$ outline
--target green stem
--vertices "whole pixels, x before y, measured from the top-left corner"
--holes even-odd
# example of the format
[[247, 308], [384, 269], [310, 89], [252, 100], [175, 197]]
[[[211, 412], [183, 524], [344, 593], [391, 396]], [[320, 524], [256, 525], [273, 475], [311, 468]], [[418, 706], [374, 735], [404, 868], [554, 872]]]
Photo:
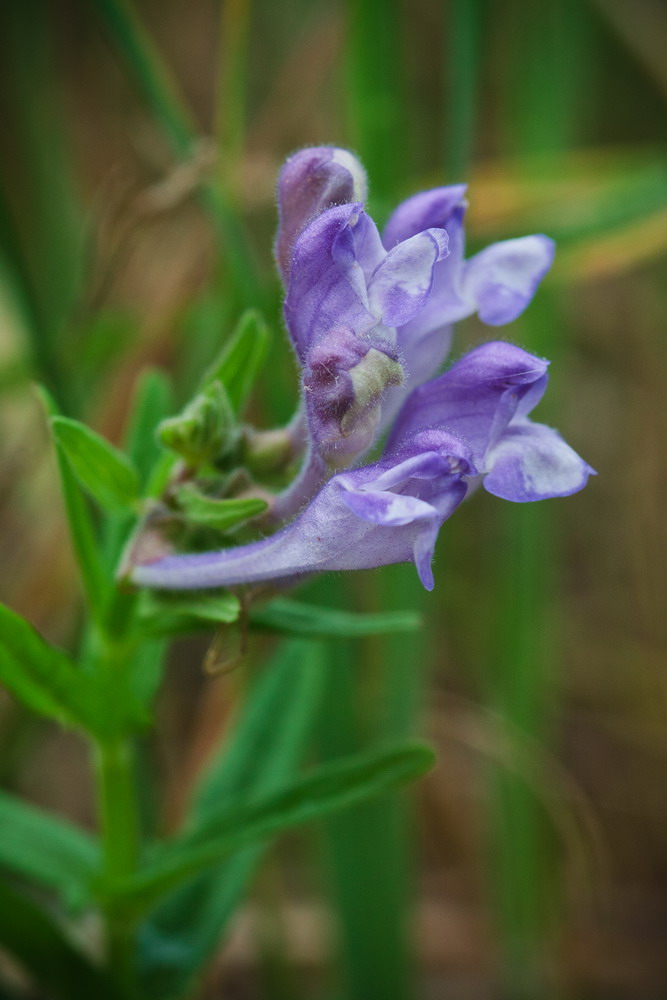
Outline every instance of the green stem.
[[[136, 789], [133, 745], [129, 738], [124, 737], [111, 742], [98, 744], [96, 751], [96, 767], [98, 791], [98, 803], [103, 852], [105, 879], [112, 884], [132, 874], [136, 868], [139, 850], [139, 819]], [[105, 913], [108, 953], [108, 961], [118, 980], [130, 993], [134, 976], [134, 928], [126, 913], [109, 903]]]

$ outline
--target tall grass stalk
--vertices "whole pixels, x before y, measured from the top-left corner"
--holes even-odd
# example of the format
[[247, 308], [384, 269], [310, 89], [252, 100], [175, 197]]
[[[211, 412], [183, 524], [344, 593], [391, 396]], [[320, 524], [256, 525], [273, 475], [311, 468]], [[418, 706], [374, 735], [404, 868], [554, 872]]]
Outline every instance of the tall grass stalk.
[[66, 130], [58, 87], [53, 84], [55, 73], [52, 13], [36, 0], [7, 4], [0, 47], [3, 58], [3, 75], [12, 101], [4, 127], [10, 139], [12, 154], [3, 165], [0, 198], [0, 248], [13, 288], [13, 294], [22, 312], [36, 376], [49, 386], [63, 408], [72, 413], [78, 408], [63, 360], [66, 354], [68, 323], [79, 285], [81, 215], [76, 197], [66, 142]]
[[[550, 746], [558, 702], [556, 678], [560, 667], [560, 631], [557, 621], [561, 553], [558, 542], [558, 515], [550, 505], [504, 505], [499, 526], [502, 542], [499, 553], [494, 611], [494, 645], [488, 694], [492, 708], [506, 724], [508, 734], [524, 735], [536, 744]], [[495, 766], [491, 773], [491, 837], [496, 916], [501, 939], [501, 986], [504, 996], [517, 1000], [558, 995], [558, 976], [554, 973], [556, 920], [561, 901], [552, 834], [540, 802], [519, 776]], [[509, 26], [519, 53], [505, 80], [506, 100], [502, 124], [507, 151], [516, 156], [526, 170], [555, 168], [554, 159], [572, 144], [581, 108], [579, 87], [584, 73], [581, 40], [585, 25], [580, 4], [552, 1], [529, 8], [518, 2], [512, 5]], [[529, 350], [556, 361], [563, 353], [565, 333], [555, 292], [543, 289], [522, 321], [523, 342]]]
[[[133, 76], [147, 104], [179, 159], [186, 159], [195, 155], [202, 138], [200, 130], [182, 97], [179, 88], [158, 48], [145, 28], [129, 0], [94, 0], [98, 13], [119, 53]], [[201, 201], [214, 220], [223, 250], [225, 267], [240, 307], [261, 306], [262, 293], [252, 252], [238, 212], [226, 189], [210, 181], [203, 181], [200, 190]], [[233, 91], [242, 90], [243, 83], [234, 83]], [[233, 65], [240, 65], [239, 60], [233, 60]]]
[[405, 118], [407, 107], [401, 46], [402, 29], [399, 0], [347, 0], [346, 98], [349, 128], [349, 143], [359, 155], [371, 180], [370, 205], [372, 216], [382, 222], [391, 209], [394, 196], [401, 190], [406, 162], [406, 139]]

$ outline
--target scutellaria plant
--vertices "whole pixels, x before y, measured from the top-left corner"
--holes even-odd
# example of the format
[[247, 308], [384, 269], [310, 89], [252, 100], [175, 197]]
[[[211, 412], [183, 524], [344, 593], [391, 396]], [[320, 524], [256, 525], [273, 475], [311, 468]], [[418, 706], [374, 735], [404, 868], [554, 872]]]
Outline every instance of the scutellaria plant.
[[[322, 637], [343, 638], [416, 628], [419, 618], [409, 612], [362, 614], [313, 607], [279, 595], [312, 574], [413, 562], [425, 588], [433, 589], [432, 557], [439, 528], [477, 487], [509, 501], [524, 502], [572, 494], [584, 486], [592, 469], [553, 430], [529, 418], [546, 388], [548, 362], [508, 342], [483, 343], [444, 370], [455, 321], [475, 313], [491, 327], [510, 323], [527, 306], [552, 260], [553, 244], [542, 235], [492, 245], [464, 260], [464, 188], [459, 185], [420, 193], [397, 207], [381, 236], [365, 209], [366, 182], [363, 169], [351, 152], [328, 147], [300, 151], [285, 163], [278, 182], [279, 226], [274, 255], [285, 288], [284, 317], [299, 372], [300, 398], [289, 425], [265, 431], [241, 422], [267, 333], [257, 313], [247, 313], [181, 413], [171, 417], [167, 380], [154, 372], [138, 386], [123, 452], [45, 399], [58, 460], [63, 497], [86, 604], [78, 662], [46, 641], [19, 615], [0, 604], [0, 680], [27, 709], [79, 731], [93, 750], [100, 833], [93, 836], [6, 793], [0, 793], [0, 864], [17, 882], [0, 885], [2, 939], [47, 990], [68, 1000], [188, 997], [246, 889], [265, 842], [282, 831], [382, 795], [425, 773], [435, 761], [430, 748], [410, 740], [328, 758], [303, 773], [303, 762], [312, 760], [312, 730], [331, 709], [324, 696], [328, 666]], [[183, 823], [166, 839], [146, 832], [135, 757], [137, 735], [150, 729], [168, 638], [214, 627], [224, 636], [266, 628], [292, 637], [255, 679], [236, 723], [193, 788]], [[102, 952], [71, 943], [71, 921], [97, 911], [104, 927]], [[84, 493], [98, 505], [93, 519]]]
[[[455, 185], [418, 193], [397, 207], [381, 235], [365, 209], [366, 179], [362, 166], [349, 151], [325, 147], [303, 150], [287, 160], [278, 181], [279, 228], [275, 246], [277, 264], [285, 286], [284, 319], [300, 370], [301, 401], [292, 424], [271, 441], [285, 473], [301, 466], [282, 490], [268, 491], [231, 442], [234, 437], [258, 440], [256, 432], [233, 430], [219, 403], [216, 418], [228, 433], [215, 437], [202, 462], [176, 468], [174, 477], [181, 487], [186, 478], [198, 489], [198, 472], [204, 466], [210, 498], [259, 497], [267, 502], [267, 510], [255, 520], [257, 538], [236, 545], [232, 540], [206, 551], [179, 552], [166, 532], [156, 543], [153, 509], [150, 545], [142, 544], [141, 532], [122, 569], [137, 585], [176, 590], [260, 584], [282, 587], [320, 571], [364, 569], [412, 560], [426, 589], [433, 589], [432, 556], [440, 526], [479, 485], [499, 497], [516, 503], [566, 496], [583, 488], [592, 470], [553, 429], [532, 421], [529, 416], [546, 389], [548, 362], [510, 343], [494, 341], [479, 346], [438, 376], [450, 349], [454, 322], [475, 313], [491, 327], [509, 323], [526, 308], [553, 259], [554, 246], [547, 236], [533, 235], [492, 244], [466, 261], [464, 254], [465, 186]], [[196, 439], [215, 407], [210, 390], [196, 402], [202, 416], [186, 423], [187, 433]], [[162, 514], [168, 515], [171, 482], [163, 498]]]

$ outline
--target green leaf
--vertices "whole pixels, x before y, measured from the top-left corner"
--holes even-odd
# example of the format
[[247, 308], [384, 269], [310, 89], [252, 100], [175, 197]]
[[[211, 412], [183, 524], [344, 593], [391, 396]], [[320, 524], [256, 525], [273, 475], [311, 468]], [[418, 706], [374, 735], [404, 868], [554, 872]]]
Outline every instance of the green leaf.
[[176, 501], [189, 521], [220, 531], [226, 531], [248, 519], [256, 516], [264, 512], [268, 505], [265, 501], [259, 498], [229, 499], [213, 499], [205, 496], [198, 492], [195, 486], [184, 485], [176, 492]]
[[14, 956], [27, 970], [44, 991], [44, 996], [70, 1000], [121, 1000], [110, 979], [70, 942], [62, 930], [42, 909], [21, 893], [0, 881], [0, 945]]
[[[82, 579], [86, 597], [94, 617], [99, 623], [110, 584], [104, 572], [99, 554], [99, 547], [89, 509], [85, 498], [73, 473], [64, 448], [54, 435], [54, 445], [63, 498], [72, 544]], [[48, 418], [58, 417], [57, 404], [45, 388], [38, 385], [37, 392]]]
[[242, 799], [207, 817], [206, 822], [190, 833], [177, 838], [157, 853], [157, 859], [134, 878], [106, 888], [114, 895], [121, 897], [138, 909], [144, 908], [189, 876], [209, 868], [231, 853], [257, 841], [261, 841], [291, 828], [329, 816], [340, 809], [352, 806], [419, 777], [434, 765], [434, 752], [422, 744], [407, 744], [400, 747], [361, 754], [322, 765], [307, 776], [278, 791], [252, 801]]
[[51, 421], [55, 438], [64, 451], [73, 471], [80, 483], [101, 506], [113, 512], [123, 511], [134, 506], [139, 499], [139, 477], [136, 467], [127, 457], [98, 434], [79, 422], [68, 417], [54, 416]]
[[202, 386], [207, 387], [217, 380], [224, 384], [229, 399], [236, 413], [240, 413], [267, 356], [270, 336], [267, 326], [259, 313], [253, 309], [249, 309], [242, 316], [230, 340], [204, 377]]
[[23, 802], [15, 796], [0, 791], [0, 864], [16, 873], [57, 891], [66, 905], [77, 906], [89, 899], [91, 886], [99, 871], [100, 855], [96, 840], [71, 824]]
[[300, 636], [351, 638], [388, 633], [414, 631], [422, 625], [422, 618], [417, 611], [404, 610], [376, 613], [358, 613], [311, 605], [287, 599], [276, 599], [264, 607], [253, 611], [251, 618], [252, 626], [259, 629]]
[[[321, 644], [293, 640], [281, 646], [271, 662], [264, 667], [247, 695], [242, 713], [229, 741], [222, 745], [200, 783], [190, 811], [195, 824], [202, 823], [224, 803], [242, 794], [257, 796], [275, 791], [292, 779], [303, 757], [321, 704], [325, 673]], [[198, 876], [166, 897], [141, 927], [142, 984], [147, 995], [157, 995], [165, 1000], [182, 995], [191, 989], [192, 981], [218, 946], [225, 926], [240, 903], [253, 872], [264, 850], [263, 844], [237, 852], [210, 872]], [[273, 724], [280, 717], [281, 725]]]
[[127, 686], [130, 682], [124, 672], [106, 670], [97, 674], [81, 671], [65, 653], [46, 642], [27, 621], [0, 603], [0, 680], [15, 697], [31, 710], [68, 726], [78, 728], [103, 740], [116, 733], [144, 724], [146, 719], [145, 711]]
[[28, 622], [5, 606], [0, 604], [0, 680], [16, 698], [33, 711], [68, 725], [94, 731], [98, 728], [95, 713], [96, 703], [91, 691], [91, 676], [80, 672], [65, 653], [47, 643]]
[[170, 635], [193, 631], [218, 625], [235, 623], [238, 619], [240, 614], [240, 603], [238, 597], [227, 591], [221, 591], [216, 594], [199, 594], [195, 592], [172, 593], [158, 593], [150, 591], [142, 595], [141, 621], [143, 629], [148, 633], [155, 635]]

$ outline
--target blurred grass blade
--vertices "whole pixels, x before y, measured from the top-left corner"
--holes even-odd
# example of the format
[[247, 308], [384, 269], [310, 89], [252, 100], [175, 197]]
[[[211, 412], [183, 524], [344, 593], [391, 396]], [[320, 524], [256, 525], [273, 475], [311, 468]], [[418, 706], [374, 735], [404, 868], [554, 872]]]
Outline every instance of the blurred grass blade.
[[81, 283], [81, 238], [84, 217], [79, 205], [70, 156], [71, 147], [55, 50], [57, 12], [39, 0], [3, 4], [3, 28], [0, 38], [0, 58], [3, 70], [3, 88], [8, 98], [3, 108], [3, 133], [8, 154], [2, 174], [4, 194], [0, 196], [0, 235], [15, 290], [22, 303], [32, 358], [36, 365], [36, 376], [48, 385], [62, 407], [73, 412], [77, 404], [73, 383], [65, 367], [68, 325]]
[[133, 507], [139, 500], [139, 476], [136, 468], [130, 459], [95, 432], [80, 422], [67, 417], [55, 416], [51, 420], [54, 437], [63, 450], [75, 475], [81, 484], [102, 507], [113, 512], [121, 512]]
[[465, 180], [471, 163], [475, 136], [478, 88], [482, 57], [481, 48], [487, 14], [487, 0], [450, 0], [445, 9], [445, 57], [443, 61], [445, 72], [445, 96], [446, 118], [444, 133], [444, 161], [447, 178], [450, 183], [459, 183]]
[[35, 376], [46, 383], [62, 406], [67, 406], [68, 395], [60, 369], [60, 362], [53, 344], [51, 333], [41, 311], [11, 217], [9, 209], [0, 186], [0, 259], [4, 273], [3, 285], [15, 304], [24, 324], [28, 336], [30, 360]]
[[225, 0], [220, 9], [220, 41], [218, 53], [219, 66], [216, 105], [216, 138], [221, 157], [221, 184], [233, 194], [239, 179], [239, 169], [241, 165], [245, 128], [245, 109], [248, 67], [248, 43], [251, 7], [250, 0]]
[[267, 502], [258, 498], [244, 498], [215, 499], [200, 494], [195, 487], [186, 485], [178, 489], [175, 499], [188, 521], [198, 524], [223, 532], [247, 520], [260, 514], [267, 509]]
[[[258, 796], [278, 789], [292, 779], [302, 759], [320, 709], [325, 673], [321, 646], [312, 642], [292, 641], [281, 646], [278, 652], [264, 668], [246, 696], [243, 711], [229, 741], [225, 741], [198, 786], [191, 809], [192, 821], [199, 823], [225, 803], [243, 794]], [[158, 995], [166, 1000], [184, 994], [218, 945], [226, 924], [239, 904], [264, 850], [261, 844], [238, 852], [211, 872], [193, 879], [182, 888], [171, 893], [152, 913], [141, 929], [140, 954], [143, 987], [149, 995]]]
[[216, 813], [212, 812], [193, 830], [174, 840], [158, 853], [156, 859], [134, 878], [108, 889], [133, 906], [140, 909], [150, 905], [163, 894], [190, 876], [205, 870], [235, 851], [295, 827], [318, 820], [420, 777], [434, 765], [434, 753], [423, 744], [408, 744], [399, 747], [361, 754], [322, 765], [307, 776], [278, 791], [249, 802], [245, 796]]
[[43, 995], [65, 1000], [123, 1000], [108, 976], [74, 946], [59, 927], [42, 909], [18, 891], [0, 881], [0, 945], [23, 965], [31, 976], [45, 991]]
[[129, 0], [93, 0], [118, 49], [133, 73], [153, 113], [179, 154], [186, 156], [192, 152], [193, 143], [197, 135], [197, 128], [174, 80], [172, 75]]
[[404, 61], [401, 57], [400, 44], [403, 33], [401, 19], [402, 7], [397, 0], [346, 0], [348, 32], [346, 82], [350, 144], [358, 153], [371, 181], [371, 215], [380, 222], [386, 217], [400, 188], [405, 171], [407, 105], [404, 99]]
[[240, 414], [268, 354], [270, 338], [269, 330], [260, 313], [254, 309], [249, 309], [243, 315], [229, 341], [225, 344], [219, 357], [212, 365], [203, 378], [202, 389], [219, 379], [224, 385], [229, 399], [236, 413]]
[[251, 623], [253, 627], [290, 635], [329, 638], [360, 637], [387, 633], [416, 631], [420, 626], [423, 618], [416, 612], [403, 610], [375, 613], [358, 613], [323, 607], [319, 607], [289, 599], [277, 599], [251, 613]]
[[0, 791], [0, 866], [58, 892], [64, 905], [77, 907], [89, 900], [91, 887], [100, 867], [100, 852], [95, 839], [71, 824], [23, 802], [15, 796]]
[[[176, 81], [129, 0], [93, 0], [100, 17], [177, 155], [181, 158], [193, 157], [201, 143], [198, 128], [182, 97]], [[202, 187], [202, 202], [208, 208], [217, 224], [225, 249], [225, 261], [242, 304], [248, 306], [261, 300], [256, 277], [256, 269], [244, 231], [236, 215], [233, 204], [220, 187], [204, 183]]]
[[[100, 622], [110, 586], [110, 582], [104, 571], [99, 552], [98, 542], [89, 509], [72, 470], [64, 448], [54, 435], [54, 443], [62, 493], [72, 544], [90, 609], [95, 621]], [[58, 415], [57, 405], [45, 389], [40, 388], [38, 392], [47, 416], [53, 419]]]
[[[408, 794], [397, 791], [333, 816], [325, 826], [331, 900], [340, 938], [338, 960], [342, 970], [345, 1000], [362, 1000], [377, 995], [386, 1000], [409, 1000], [416, 992], [412, 937], [410, 933], [414, 859], [411, 838], [414, 808]], [[362, 645], [339, 640], [333, 647], [322, 713], [318, 727], [320, 754], [325, 760], [335, 760], [380, 741], [409, 739], [419, 723], [418, 715], [424, 693], [425, 671], [437, 653], [428, 646], [430, 615], [426, 614], [424, 623], [417, 631], [383, 635]], [[403, 602], [426, 608], [429, 599], [409, 566], [397, 564], [378, 576], [376, 600], [380, 606]]]
[[139, 472], [142, 486], [147, 484], [154, 466], [161, 456], [162, 450], [156, 436], [156, 428], [161, 421], [168, 416], [172, 408], [172, 389], [170, 380], [163, 372], [156, 370], [148, 370], [142, 374], [136, 387], [125, 439], [125, 450]]

